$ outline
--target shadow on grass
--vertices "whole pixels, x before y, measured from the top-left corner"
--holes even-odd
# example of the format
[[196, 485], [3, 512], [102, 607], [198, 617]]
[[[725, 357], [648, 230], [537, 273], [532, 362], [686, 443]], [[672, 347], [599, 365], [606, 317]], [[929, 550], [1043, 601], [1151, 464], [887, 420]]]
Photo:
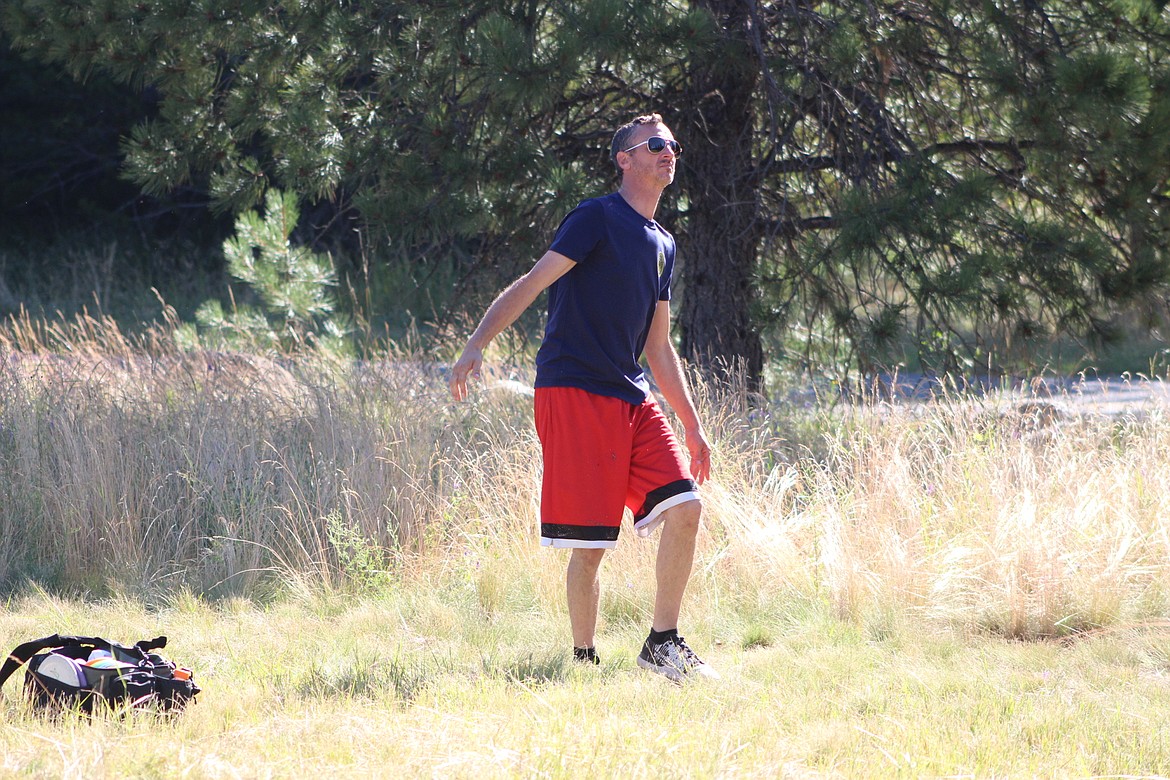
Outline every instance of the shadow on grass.
[[406, 703], [413, 702], [426, 687], [440, 677], [451, 673], [448, 665], [436, 659], [434, 663], [418, 660], [405, 660], [398, 657], [387, 658], [373, 657], [352, 657], [336, 659], [332, 662], [314, 662], [299, 679], [278, 678], [276, 684], [277, 689], [288, 687], [299, 697], [310, 699], [357, 698], [379, 699], [388, 697]]
[[505, 658], [495, 658], [485, 655], [481, 660], [483, 674], [488, 676], [502, 678], [510, 682], [517, 682], [527, 684], [536, 684], [563, 681], [569, 676], [570, 660], [567, 654], [557, 651], [548, 651], [540, 654], [530, 653], [522, 656]]

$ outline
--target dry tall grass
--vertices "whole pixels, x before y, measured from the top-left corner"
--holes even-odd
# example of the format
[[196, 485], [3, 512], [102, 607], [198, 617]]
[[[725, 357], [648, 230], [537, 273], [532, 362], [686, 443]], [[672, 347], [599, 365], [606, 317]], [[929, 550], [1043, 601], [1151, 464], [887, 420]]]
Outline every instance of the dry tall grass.
[[1160, 406], [1120, 417], [1061, 412], [1058, 406], [944, 395], [925, 405], [871, 404], [840, 411], [835, 423], [824, 425], [828, 457], [802, 458], [760, 469], [763, 453], [741, 432], [736, 446], [721, 447], [720, 484], [708, 491], [713, 545], [708, 565], [722, 567], [742, 582], [759, 581], [761, 590], [780, 587], [825, 598], [839, 616], [879, 622], [892, 614], [1022, 638], [1056, 636], [1130, 623], [1161, 620], [1166, 612], [1170, 581], [1168, 524], [1164, 508], [1170, 495], [1170, 463], [1166, 458], [1170, 424]]
[[[10, 324], [0, 338], [0, 578], [12, 588], [29, 578], [66, 591], [94, 594], [178, 592], [261, 595], [276, 587], [371, 589], [411, 580], [470, 579], [484, 611], [560, 604], [561, 571], [536, 544], [539, 456], [526, 397], [483, 389], [469, 405], [450, 403], [441, 371], [423, 360], [399, 355], [368, 363], [178, 352], [161, 331], [130, 339], [108, 321], [85, 319], [66, 325]], [[837, 616], [880, 630], [885, 621], [903, 618], [1016, 637], [1052, 636], [1161, 619], [1170, 596], [1170, 531], [1164, 508], [1170, 500], [1170, 423], [1159, 408], [1121, 418], [1001, 412], [989, 402], [950, 397], [908, 407], [874, 403], [849, 408], [753, 403], [735, 387], [699, 387], [698, 394], [717, 449], [689, 614], [742, 623], [744, 642], [768, 642], [763, 623], [790, 610], [831, 608]], [[606, 560], [603, 619], [644, 623], [654, 547], [629, 535]]]

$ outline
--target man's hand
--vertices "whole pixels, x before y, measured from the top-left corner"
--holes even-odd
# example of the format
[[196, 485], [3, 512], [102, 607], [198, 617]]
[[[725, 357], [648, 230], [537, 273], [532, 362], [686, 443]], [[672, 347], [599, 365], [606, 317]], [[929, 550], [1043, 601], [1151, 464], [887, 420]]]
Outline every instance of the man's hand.
[[464, 350], [460, 357], [452, 367], [449, 382], [449, 388], [456, 401], [464, 401], [468, 396], [468, 380], [469, 376], [478, 380], [483, 360], [482, 351], [469, 345]]
[[685, 431], [685, 443], [690, 455], [690, 471], [696, 482], [700, 485], [709, 478], [711, 466], [710, 462], [711, 454], [710, 446], [701, 427]]

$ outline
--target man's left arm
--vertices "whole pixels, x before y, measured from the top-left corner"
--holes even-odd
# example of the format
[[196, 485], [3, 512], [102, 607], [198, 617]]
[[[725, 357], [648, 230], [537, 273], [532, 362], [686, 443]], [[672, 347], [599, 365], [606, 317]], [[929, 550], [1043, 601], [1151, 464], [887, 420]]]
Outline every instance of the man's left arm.
[[666, 401], [677, 416], [684, 429], [684, 441], [690, 456], [690, 469], [693, 477], [701, 485], [710, 475], [710, 447], [694, 404], [679, 357], [670, 339], [670, 301], [658, 301], [644, 351], [645, 356], [656, 383]]

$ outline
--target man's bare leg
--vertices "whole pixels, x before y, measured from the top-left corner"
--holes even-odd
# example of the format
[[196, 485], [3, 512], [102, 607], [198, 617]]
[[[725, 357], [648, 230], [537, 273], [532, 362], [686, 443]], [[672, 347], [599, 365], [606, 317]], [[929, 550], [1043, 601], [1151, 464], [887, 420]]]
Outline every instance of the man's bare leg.
[[677, 631], [682, 600], [692, 571], [702, 503], [698, 499], [675, 506], [665, 513], [656, 561], [657, 590], [655, 599], [652, 629], [637, 660], [638, 665], [677, 682], [696, 676], [712, 680], [720, 679], [720, 675], [697, 656]]
[[566, 572], [566, 584], [569, 615], [574, 645], [579, 648], [593, 647], [598, 616], [600, 590], [599, 577], [599, 568], [605, 549], [596, 549], [574, 548]]
[[657, 590], [655, 599], [652, 628], [656, 631], [665, 631], [677, 628], [683, 596], [691, 574], [701, 513], [701, 502], [696, 499], [678, 505], [664, 512], [656, 563]]

